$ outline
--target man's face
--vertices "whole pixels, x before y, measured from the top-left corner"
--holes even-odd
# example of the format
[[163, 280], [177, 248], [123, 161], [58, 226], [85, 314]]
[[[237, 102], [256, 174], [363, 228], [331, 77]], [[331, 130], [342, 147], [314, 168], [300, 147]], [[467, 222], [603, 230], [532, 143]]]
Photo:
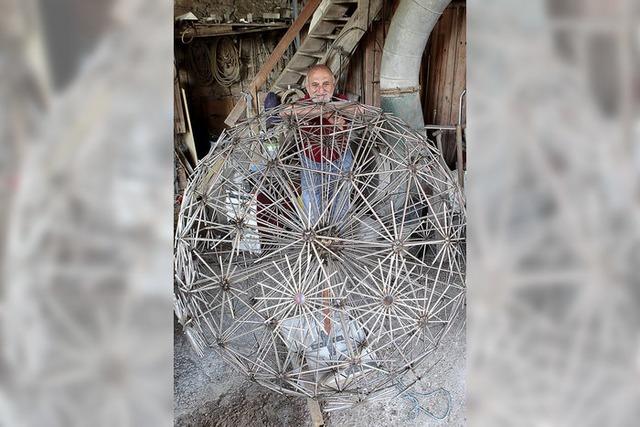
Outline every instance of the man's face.
[[334, 83], [334, 78], [332, 74], [326, 70], [320, 69], [311, 72], [307, 77], [306, 89], [309, 95], [314, 102], [327, 102], [331, 100], [335, 88]]

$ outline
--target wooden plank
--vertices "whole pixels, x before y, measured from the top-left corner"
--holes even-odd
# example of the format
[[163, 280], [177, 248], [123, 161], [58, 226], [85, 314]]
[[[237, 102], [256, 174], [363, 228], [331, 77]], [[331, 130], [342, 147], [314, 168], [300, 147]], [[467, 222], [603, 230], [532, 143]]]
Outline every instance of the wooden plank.
[[174, 38], [179, 40], [183, 39], [187, 42], [194, 38], [214, 37], [231, 35], [232, 36], [259, 32], [263, 32], [286, 29], [290, 26], [284, 23], [278, 24], [242, 24], [242, 26], [236, 26], [239, 24], [202, 24], [198, 23], [192, 26], [187, 26], [183, 25], [176, 29], [174, 33]]
[[360, 45], [353, 54], [346, 76], [344, 88], [347, 94], [351, 94], [358, 95], [360, 102], [363, 102], [363, 97], [361, 81], [362, 76], [363, 62], [364, 43], [365, 39], [363, 39]]
[[307, 402], [310, 413], [311, 418], [313, 427], [319, 427], [324, 426], [324, 421], [321, 409], [319, 403], [315, 400], [307, 397]]
[[451, 77], [453, 73], [454, 61], [454, 57], [451, 51], [455, 49], [455, 22], [456, 15], [454, 9], [447, 9], [447, 19], [446, 26], [443, 30], [444, 34], [444, 43], [443, 50], [444, 54], [443, 61], [444, 70], [443, 75], [442, 92], [438, 102], [438, 109], [441, 113], [439, 123], [449, 125], [451, 124], [451, 102], [453, 86], [453, 81]]
[[435, 75], [436, 79], [434, 83], [434, 93], [433, 93], [431, 109], [432, 119], [430, 123], [437, 124], [441, 123], [441, 113], [439, 101], [442, 96], [443, 87], [445, 75], [446, 53], [445, 47], [446, 39], [445, 31], [446, 27], [446, 23], [443, 19], [438, 27], [438, 33], [437, 38], [438, 42], [435, 60]]
[[[370, 23], [378, 14], [382, 6], [382, 0], [369, 0], [369, 4], [358, 7], [340, 32], [339, 37], [340, 42], [339, 47], [347, 52], [353, 52], [355, 48], [365, 33], [361, 29], [368, 29]], [[339, 49], [334, 49], [333, 54], [331, 58], [326, 58], [325, 63], [332, 69], [333, 73], [338, 75], [340, 63], [340, 53]]]
[[[289, 29], [275, 47], [270, 55], [250, 84], [248, 89], [250, 93], [255, 93], [259, 87], [263, 85], [274, 67], [278, 62], [286, 50], [293, 41], [322, 0], [309, 0]], [[245, 111], [246, 105], [244, 98], [241, 98], [228, 116], [225, 122], [228, 126], [233, 126]]]
[[186, 117], [186, 121], [188, 126], [188, 130], [185, 134], [185, 143], [191, 156], [193, 161], [193, 165], [196, 165], [198, 161], [194, 138], [193, 139], [193, 134], [190, 117], [188, 109], [187, 102], [186, 93], [184, 89], [181, 89], [183, 103]]
[[446, 95], [445, 90], [447, 66], [448, 44], [448, 32], [450, 28], [450, 19], [451, 15], [449, 9], [445, 9], [444, 14], [440, 17], [439, 40], [440, 44], [438, 53], [437, 76], [438, 77], [436, 89], [434, 96], [434, 105], [433, 107], [435, 111], [434, 124], [446, 124], [445, 121], [444, 112], [442, 108], [443, 104], [443, 100]]
[[446, 104], [444, 107], [446, 112], [447, 124], [455, 124], [455, 116], [453, 106], [456, 96], [454, 93], [454, 78], [456, 70], [456, 62], [457, 58], [456, 54], [457, 50], [457, 44], [459, 29], [460, 8], [452, 8], [451, 13], [452, 17], [451, 26], [449, 34], [449, 39], [447, 61], [448, 68], [447, 73], [447, 80], [445, 88], [446, 92]]
[[375, 39], [374, 47], [374, 51], [376, 54], [374, 58], [373, 87], [373, 101], [372, 106], [380, 107], [381, 103], [380, 94], [380, 77], [382, 54], [382, 48], [384, 45], [384, 37], [386, 32], [385, 30], [384, 23], [380, 24], [374, 34]]
[[434, 41], [435, 41], [433, 53], [433, 73], [433, 83], [428, 113], [430, 118], [427, 123], [431, 124], [435, 124], [439, 123], [438, 117], [439, 111], [439, 106], [438, 101], [441, 96], [441, 88], [444, 76], [443, 62], [444, 54], [444, 35], [442, 30], [443, 24], [439, 22], [434, 29]]
[[[422, 60], [424, 65], [428, 64], [429, 71], [425, 83], [426, 87], [423, 99], [424, 118], [426, 124], [452, 125], [457, 121], [458, 103], [460, 93], [466, 86], [466, 9], [457, 4], [447, 8], [433, 29], [427, 48], [428, 56]], [[448, 139], [452, 139], [454, 133], [446, 133], [443, 138], [445, 147]]]
[[[466, 87], [466, 8], [457, 8], [460, 13], [460, 18], [458, 24], [458, 36], [456, 42], [456, 64], [453, 79], [453, 95], [452, 110], [453, 120], [456, 124], [458, 121], [458, 115], [460, 95]], [[463, 109], [463, 122], [464, 124], [465, 113], [465, 109]]]
[[368, 33], [366, 37], [364, 65], [364, 73], [365, 77], [364, 84], [364, 103], [372, 105], [373, 99], [373, 72], [374, 50], [375, 46], [373, 33], [375, 33], [377, 26], [374, 26]]
[[183, 108], [182, 103], [181, 94], [179, 84], [176, 75], [174, 78], [174, 132], [177, 134], [182, 134], [186, 132], [186, 126]]
[[441, 101], [444, 115], [442, 124], [446, 124], [451, 125], [455, 123], [451, 113], [451, 108], [454, 96], [453, 93], [453, 79], [455, 64], [456, 41], [457, 39], [457, 29], [456, 25], [459, 8], [449, 8], [449, 14], [450, 18], [448, 31], [447, 44], [446, 71], [446, 79], [444, 87], [444, 95]]

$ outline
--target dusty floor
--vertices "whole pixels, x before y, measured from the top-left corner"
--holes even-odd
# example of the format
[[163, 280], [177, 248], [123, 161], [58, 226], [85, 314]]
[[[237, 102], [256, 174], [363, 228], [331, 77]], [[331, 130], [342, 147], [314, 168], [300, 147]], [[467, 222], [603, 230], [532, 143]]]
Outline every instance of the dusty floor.
[[[212, 351], [201, 358], [193, 351], [178, 325], [175, 329], [174, 346], [174, 412], [175, 426], [311, 426], [306, 400], [279, 395], [263, 387], [245, 380], [244, 376], [234, 371]], [[453, 330], [443, 340], [432, 360], [439, 361], [414, 391], [428, 392], [441, 387], [449, 391], [451, 398], [450, 414], [443, 420], [439, 421], [418, 410], [412, 414], [413, 403], [402, 397], [383, 402], [371, 402], [355, 408], [324, 414], [327, 427], [341, 426], [366, 427], [381, 426], [465, 426], [465, 332]], [[444, 414], [447, 406], [446, 394], [439, 392], [430, 396], [414, 394], [420, 404], [438, 415]], [[426, 365], [421, 368], [426, 371], [430, 366]]]

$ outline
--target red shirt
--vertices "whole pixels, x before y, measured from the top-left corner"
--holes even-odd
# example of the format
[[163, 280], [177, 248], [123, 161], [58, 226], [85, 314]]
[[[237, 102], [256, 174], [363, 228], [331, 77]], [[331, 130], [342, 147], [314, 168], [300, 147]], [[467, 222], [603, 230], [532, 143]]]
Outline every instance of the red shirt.
[[[303, 139], [303, 152], [306, 157], [316, 162], [329, 161], [334, 161], [338, 159], [343, 155], [346, 148], [346, 138], [342, 135], [335, 135], [335, 133], [341, 131], [341, 128], [328, 119], [319, 116], [307, 119], [301, 119], [299, 124]], [[345, 95], [340, 94], [335, 97], [343, 100], [348, 100]], [[302, 100], [307, 100], [311, 99], [308, 93]]]

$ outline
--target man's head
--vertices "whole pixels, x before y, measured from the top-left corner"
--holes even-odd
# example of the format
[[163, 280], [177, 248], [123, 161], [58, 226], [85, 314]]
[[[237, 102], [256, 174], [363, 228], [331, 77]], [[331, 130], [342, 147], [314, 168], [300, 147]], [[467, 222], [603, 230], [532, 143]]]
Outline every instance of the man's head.
[[326, 102], [330, 101], [333, 95], [335, 87], [335, 79], [331, 70], [329, 67], [323, 64], [316, 64], [308, 69], [305, 83], [305, 87], [309, 95], [314, 102]]

